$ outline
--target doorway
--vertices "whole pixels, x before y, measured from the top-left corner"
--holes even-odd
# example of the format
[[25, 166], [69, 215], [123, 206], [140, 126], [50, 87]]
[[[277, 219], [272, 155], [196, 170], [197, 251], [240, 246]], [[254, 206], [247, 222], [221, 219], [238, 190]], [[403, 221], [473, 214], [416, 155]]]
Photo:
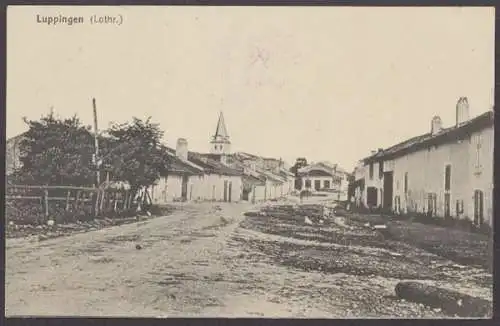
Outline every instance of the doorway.
[[367, 206], [370, 207], [376, 207], [378, 202], [377, 196], [378, 194], [377, 188], [373, 187], [367, 187]]
[[393, 173], [392, 171], [390, 172], [386, 172], [384, 173], [383, 182], [383, 201], [384, 209], [389, 211], [392, 210], [393, 205], [392, 201], [393, 195]]
[[474, 223], [477, 227], [478, 226], [482, 225], [484, 222], [484, 196], [483, 191], [479, 190], [475, 190], [474, 193]]
[[445, 219], [450, 219], [451, 217], [451, 202], [450, 193], [445, 193], [444, 198], [445, 203], [443, 204], [445, 205], [444, 210], [444, 215]]
[[228, 202], [231, 202], [232, 200], [232, 181], [228, 181]]
[[187, 175], [183, 175], [182, 178], [181, 195], [182, 200], [185, 201], [187, 200], [188, 186], [188, 177]]

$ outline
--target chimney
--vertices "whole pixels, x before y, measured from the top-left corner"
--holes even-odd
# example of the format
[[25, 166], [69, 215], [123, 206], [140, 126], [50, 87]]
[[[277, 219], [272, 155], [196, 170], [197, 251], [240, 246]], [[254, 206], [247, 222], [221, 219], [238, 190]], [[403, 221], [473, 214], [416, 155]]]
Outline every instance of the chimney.
[[434, 135], [438, 133], [442, 128], [442, 121], [440, 117], [438, 116], [434, 116], [431, 121], [431, 134]]
[[467, 97], [460, 97], [456, 105], [456, 124], [457, 126], [469, 120], [469, 105]]
[[184, 138], [179, 138], [177, 141], [176, 152], [176, 156], [181, 159], [183, 160], [187, 160], [188, 158], [188, 143], [186, 139]]
[[372, 150], [371, 153], [371, 155], [374, 155], [378, 152], [376, 150]]

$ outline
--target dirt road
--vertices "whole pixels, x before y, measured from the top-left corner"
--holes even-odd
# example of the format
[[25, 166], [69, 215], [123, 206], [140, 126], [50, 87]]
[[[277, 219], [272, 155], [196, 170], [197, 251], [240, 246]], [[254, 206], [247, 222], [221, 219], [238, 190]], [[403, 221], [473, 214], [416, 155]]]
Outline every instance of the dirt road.
[[[195, 203], [184, 205], [170, 215], [132, 224], [123, 225], [39, 242], [22, 239], [8, 239], [6, 245], [6, 315], [69, 316], [162, 317], [261, 317], [334, 318], [447, 317], [439, 311], [394, 298], [394, 286], [415, 268], [419, 276], [423, 275], [425, 263], [420, 260], [428, 256], [412, 248], [407, 259], [394, 259], [394, 253], [375, 248], [333, 244], [328, 248], [317, 247], [320, 243], [306, 239], [319, 236], [318, 230], [296, 230], [293, 237], [289, 234], [296, 226], [262, 220], [244, 220], [243, 212], [252, 208], [249, 204], [230, 204]], [[311, 268], [294, 268], [295, 260], [309, 264]], [[378, 275], [376, 268], [392, 272]], [[404, 262], [416, 254], [420, 253], [415, 261]], [[341, 235], [348, 236], [350, 232], [339, 230]], [[322, 259], [332, 266], [317, 263]], [[399, 275], [394, 272], [400, 270], [406, 273]], [[479, 288], [481, 294], [488, 289]], [[138, 243], [142, 249], [136, 249]]]
[[[286, 277], [287, 268], [245, 260], [245, 252], [230, 238], [243, 217], [241, 213], [250, 207], [244, 204], [223, 205], [205, 204], [194, 204], [185, 206], [171, 215], [133, 224], [125, 225], [38, 242], [31, 242], [21, 239], [8, 239], [6, 246], [6, 316], [28, 315], [133, 316], [162, 317], [167, 316], [286, 316], [331, 315], [331, 312], [316, 311], [311, 306], [290, 300], [283, 302], [276, 299], [289, 281]], [[293, 277], [303, 281], [305, 273], [295, 273]], [[140, 244], [142, 249], [136, 250], [136, 244]]]

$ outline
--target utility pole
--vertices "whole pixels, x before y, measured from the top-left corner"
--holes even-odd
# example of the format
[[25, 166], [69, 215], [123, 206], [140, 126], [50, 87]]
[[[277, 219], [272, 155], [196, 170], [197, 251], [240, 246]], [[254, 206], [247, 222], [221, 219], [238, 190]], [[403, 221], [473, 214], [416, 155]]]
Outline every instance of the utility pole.
[[96, 187], [99, 187], [100, 183], [100, 170], [99, 153], [98, 132], [97, 111], [95, 98], [92, 99], [93, 106], [94, 126], [94, 133], [95, 147], [94, 162], [96, 169]]

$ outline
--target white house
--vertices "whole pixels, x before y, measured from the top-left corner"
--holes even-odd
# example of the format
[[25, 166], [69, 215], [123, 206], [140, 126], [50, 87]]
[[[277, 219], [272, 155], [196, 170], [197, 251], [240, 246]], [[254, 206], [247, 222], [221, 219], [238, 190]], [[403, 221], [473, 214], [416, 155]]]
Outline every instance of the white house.
[[177, 142], [177, 146], [175, 150], [167, 148], [168, 153], [171, 157], [171, 163], [167, 178], [166, 176], [159, 179], [156, 185], [152, 186], [150, 190], [152, 199], [154, 204], [162, 204], [173, 201], [199, 200], [206, 201], [213, 201], [236, 202], [241, 199], [242, 183], [242, 171], [230, 168], [221, 163], [205, 157], [201, 154], [190, 152], [188, 150], [188, 143], [186, 139], [180, 138]]
[[362, 201], [368, 206], [378, 206], [399, 213], [410, 213], [415, 212], [447, 218], [466, 218], [478, 225], [485, 223], [491, 224], [493, 216], [493, 170], [494, 114], [491, 110], [469, 120], [469, 106], [467, 98], [461, 97], [457, 103], [455, 125], [443, 129], [441, 118], [437, 116], [432, 118], [430, 131], [424, 134], [407, 140], [376, 153], [364, 159], [365, 169], [366, 191]]
[[337, 194], [337, 200], [346, 201], [348, 194], [348, 173], [336, 165], [332, 165], [326, 162], [320, 162], [316, 163], [313, 163], [298, 170], [298, 176], [302, 181], [302, 188], [299, 190], [307, 190], [315, 192], [325, 191], [326, 192], [332, 192]]

